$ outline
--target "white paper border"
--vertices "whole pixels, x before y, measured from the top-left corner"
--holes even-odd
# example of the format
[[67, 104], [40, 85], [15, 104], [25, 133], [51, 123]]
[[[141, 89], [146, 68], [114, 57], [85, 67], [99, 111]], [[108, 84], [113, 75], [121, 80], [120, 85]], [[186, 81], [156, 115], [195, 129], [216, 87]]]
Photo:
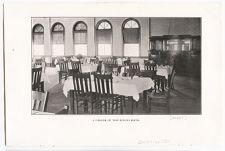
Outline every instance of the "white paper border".
[[[31, 28], [27, 28], [23, 39], [19, 39], [20, 43], [12, 40], [9, 46], [6, 42], [6, 64], [7, 68], [6, 75], [6, 90], [7, 96], [11, 94], [8, 98], [6, 106], [7, 123], [7, 136], [8, 148], [33, 146], [35, 142], [38, 142], [38, 146], [42, 148], [49, 148], [54, 149], [60, 147], [80, 147], [91, 148], [97, 144], [100, 148], [105, 145], [109, 147], [109, 140], [113, 147], [125, 148], [134, 149], [137, 147], [155, 149], [150, 145], [137, 145], [138, 139], [154, 141], [165, 139], [172, 140], [171, 136], [176, 138], [171, 142], [169, 146], [162, 147], [164, 144], [156, 145], [156, 148], [165, 149], [173, 148], [180, 149], [192, 149], [203, 145], [206, 147], [218, 147], [217, 142], [225, 139], [217, 136], [224, 132], [224, 126], [223, 115], [224, 111], [223, 94], [224, 87], [218, 83], [224, 83], [222, 79], [223, 72], [223, 62], [222, 42], [223, 38], [221, 33], [222, 27], [222, 19], [220, 3], [215, 3], [211, 2], [205, 3], [169, 3], [171, 2], [159, 3], [120, 3], [119, 5], [116, 3], [89, 3], [83, 7], [88, 7], [94, 16], [103, 16], [96, 10], [103, 9], [107, 10], [106, 17], [112, 16], [117, 17], [121, 16], [120, 9], [125, 7], [127, 12], [123, 13], [123, 17], [127, 16], [138, 17], [202, 17], [202, 56], [203, 64], [202, 73], [203, 77], [202, 90], [204, 93], [202, 97], [202, 115], [186, 116], [180, 117], [186, 120], [174, 120], [171, 125], [171, 116], [124, 116], [123, 119], [130, 118], [137, 118], [142, 121], [134, 124], [126, 123], [121, 123], [118, 125], [114, 123], [94, 123], [90, 122], [93, 116], [39, 116], [31, 116], [28, 107], [30, 105], [22, 102], [30, 99], [30, 94], [23, 95], [13, 91], [12, 84], [14, 84], [12, 80], [12, 63], [19, 61], [19, 57], [26, 58], [20, 63], [26, 67], [24, 68], [30, 70], [30, 54], [24, 51], [29, 49], [31, 43], [30, 34]], [[12, 24], [17, 25], [15, 22], [20, 23], [19, 27], [28, 27], [27, 22], [20, 18], [20, 14], [30, 21], [30, 17], [46, 16], [57, 17], [61, 16], [68, 17], [81, 17], [90, 16], [90, 12], [82, 12], [81, 8], [82, 4], [76, 4], [79, 8], [67, 3], [55, 4], [46, 2], [44, 7], [36, 9], [39, 6], [34, 3], [35, 7], [26, 12], [29, 6], [21, 3], [20, 11], [15, 11], [17, 12], [13, 19], [13, 23], [7, 22], [7, 28], [12, 29]], [[74, 133], [66, 130], [78, 129], [83, 130], [90, 127], [86, 125], [78, 125], [70, 120], [75, 120], [81, 123], [92, 124], [92, 130], [88, 129], [85, 135], [93, 133], [93, 128], [96, 132], [101, 131], [103, 136], [94, 135], [85, 138], [89, 145], [83, 143], [84, 139], [80, 143]], [[45, 131], [37, 132], [32, 134], [27, 124], [33, 128], [39, 122], [45, 123], [44, 127], [50, 127]], [[19, 81], [14, 85], [17, 89], [22, 82], [27, 81], [23, 86], [27, 93], [30, 87], [30, 81], [26, 79]], [[158, 128], [164, 128], [166, 135], [159, 134], [158, 131], [148, 131], [148, 129]], [[14, 40], [16, 39], [14, 30], [11, 30], [8, 36]], [[118, 135], [109, 139], [107, 139], [102, 131], [107, 132], [111, 130], [108, 135], [111, 136]], [[54, 136], [53, 130], [58, 132], [58, 136], [64, 136], [64, 141]], [[149, 135], [142, 133], [135, 133], [135, 130], [147, 130]], [[46, 134], [43, 142], [37, 136], [41, 134]], [[169, 133], [166, 128], [177, 128]], [[208, 80], [213, 76], [217, 78], [213, 82]], [[121, 135], [117, 134], [115, 130], [119, 131], [123, 130]], [[218, 88], [214, 91], [209, 88], [209, 86]], [[19, 104], [11, 101], [19, 99]], [[57, 126], [66, 131], [60, 132]], [[123, 142], [122, 146], [116, 144], [120, 141]], [[130, 135], [126, 135], [129, 131], [133, 131]], [[66, 125], [61, 123], [69, 123], [72, 125]], [[150, 124], [147, 128], [143, 124]], [[99, 116], [103, 119], [108, 116]], [[21, 49], [24, 52], [16, 52]], [[15, 109], [15, 107], [19, 106], [19, 110]], [[19, 111], [14, 114], [11, 111]], [[211, 71], [207, 68], [212, 66]], [[186, 133], [181, 135], [180, 131]], [[185, 142], [177, 144], [178, 141]], [[212, 139], [207, 138], [208, 134]], [[22, 45], [24, 40], [26, 45]], [[128, 139], [124, 143], [124, 138]], [[7, 5], [11, 7], [12, 3]], [[14, 11], [19, 9], [15, 7]], [[213, 94], [214, 100], [211, 100]], [[52, 135], [46, 135], [47, 132]], [[131, 14], [132, 11], [137, 13]], [[115, 7], [117, 10], [115, 15]], [[57, 11], [59, 10], [67, 10], [65, 11]], [[220, 39], [214, 37], [222, 37]], [[28, 70], [26, 73], [30, 75]], [[219, 101], [216, 103], [211, 101]], [[194, 134], [192, 130], [196, 130]], [[134, 10], [129, 10], [130, 7]], [[8, 13], [13, 13], [11, 10]], [[214, 54], [211, 53], [214, 49]], [[212, 76], [212, 71], [215, 73]], [[21, 107], [22, 104], [26, 107]], [[16, 120], [18, 125], [15, 125]], [[24, 136], [29, 134], [29, 137]], [[213, 119], [214, 124], [211, 123]], [[154, 136], [153, 138], [149, 134]], [[68, 140], [74, 140], [71, 142]]]

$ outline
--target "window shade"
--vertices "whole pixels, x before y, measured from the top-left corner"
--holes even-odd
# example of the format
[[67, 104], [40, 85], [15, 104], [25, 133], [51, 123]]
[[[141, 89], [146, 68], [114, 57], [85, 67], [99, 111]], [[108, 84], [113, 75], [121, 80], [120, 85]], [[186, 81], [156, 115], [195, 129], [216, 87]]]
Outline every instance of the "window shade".
[[124, 43], [139, 43], [140, 31], [140, 29], [138, 28], [124, 28], [123, 31], [123, 37]]
[[96, 35], [97, 33], [97, 43], [105, 44], [109, 44], [112, 43], [112, 30], [97, 30], [96, 33], [97, 31]]
[[86, 44], [87, 42], [87, 32], [85, 31], [78, 31], [74, 32], [74, 43], [77, 44]]
[[33, 43], [36, 44], [44, 44], [44, 34], [42, 33], [36, 34], [38, 33], [34, 33], [33, 36]]
[[52, 43], [55, 44], [64, 44], [64, 33], [62, 32], [53, 32], [52, 35]]

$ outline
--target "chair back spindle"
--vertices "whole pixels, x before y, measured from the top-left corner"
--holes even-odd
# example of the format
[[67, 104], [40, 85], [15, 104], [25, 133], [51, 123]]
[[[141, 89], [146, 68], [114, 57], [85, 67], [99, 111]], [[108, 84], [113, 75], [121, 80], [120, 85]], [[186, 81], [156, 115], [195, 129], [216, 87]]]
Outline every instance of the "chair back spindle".
[[42, 69], [43, 68], [32, 68], [32, 89], [35, 90], [33, 89], [37, 88], [41, 81]]
[[144, 68], [145, 70], [156, 71], [156, 64], [154, 63], [147, 62], [146, 64], [145, 62]]
[[67, 72], [68, 72], [68, 62], [66, 61], [59, 61], [59, 63], [60, 71]]
[[96, 74], [94, 75], [95, 89], [97, 94], [102, 95], [112, 95], [113, 93], [113, 89], [112, 74], [106, 75]]
[[78, 73], [74, 75], [73, 76], [73, 82], [75, 94], [76, 96], [80, 95], [84, 95], [92, 92], [91, 79], [90, 74], [88, 73]]

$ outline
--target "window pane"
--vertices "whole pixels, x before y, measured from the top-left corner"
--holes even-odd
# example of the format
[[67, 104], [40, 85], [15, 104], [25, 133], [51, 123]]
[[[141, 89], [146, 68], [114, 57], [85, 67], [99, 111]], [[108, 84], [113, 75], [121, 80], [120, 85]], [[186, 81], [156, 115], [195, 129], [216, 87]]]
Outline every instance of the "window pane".
[[103, 22], [99, 24], [101, 25], [98, 26], [98, 29], [111, 29], [111, 25], [107, 22]]
[[186, 40], [182, 40], [181, 43], [181, 47], [182, 51], [189, 51], [191, 48], [191, 40], [187, 39]]
[[64, 27], [60, 24], [56, 24], [53, 28], [53, 31], [64, 31]]
[[33, 47], [33, 56], [43, 56], [44, 54], [44, 45], [40, 44], [42, 45], [34, 44]]
[[44, 31], [44, 29], [42, 25], [36, 25], [34, 31], [34, 33], [43, 33]]
[[167, 43], [167, 50], [174, 50], [176, 51], [180, 48], [178, 46], [179, 40], [175, 39], [173, 40], [168, 40]]
[[52, 56], [64, 56], [64, 44], [53, 44], [52, 47]]
[[139, 44], [124, 44], [124, 56], [139, 56]]
[[131, 21], [129, 21], [125, 24], [125, 28], [131, 28]]
[[132, 28], [139, 28], [138, 23], [137, 22], [132, 20], [131, 23]]
[[107, 55], [111, 55], [111, 44], [98, 44], [98, 55], [102, 56]]
[[87, 30], [86, 25], [84, 23], [80, 23], [76, 25], [75, 30]]
[[87, 56], [87, 45], [85, 44], [76, 44], [75, 43], [74, 48], [75, 53], [73, 54], [77, 55], [80, 54], [86, 56]]
[[124, 27], [125, 28], [139, 28], [139, 26], [137, 22], [133, 20], [130, 20], [129, 22], [128, 20]]

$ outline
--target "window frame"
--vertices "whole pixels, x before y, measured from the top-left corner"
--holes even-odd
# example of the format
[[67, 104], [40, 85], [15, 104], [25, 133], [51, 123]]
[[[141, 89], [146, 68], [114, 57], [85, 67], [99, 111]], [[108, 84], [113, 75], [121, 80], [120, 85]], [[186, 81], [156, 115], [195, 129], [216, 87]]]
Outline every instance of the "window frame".
[[[44, 26], [42, 24], [38, 23], [36, 24], [32, 27], [32, 56], [34, 57], [35, 56], [36, 57], [41, 56], [45, 56], [45, 49], [42, 51], [44, 52], [43, 55], [34, 55], [34, 45], [43, 45], [43, 49], [45, 44], [44, 40], [45, 38], [44, 37]], [[43, 35], [43, 44], [35, 44], [34, 39], [35, 35]], [[35, 32], [35, 30], [38, 26], [42, 26], [41, 27], [43, 30], [42, 32]]]
[[[122, 24], [121, 30], [122, 36], [122, 41], [123, 43], [122, 42], [123, 52], [122, 53], [123, 57], [140, 57], [141, 55], [141, 26], [138, 20], [134, 18], [128, 18], [124, 20]], [[128, 21], [134, 21], [138, 24], [139, 32], [139, 36], [138, 43], [130, 43], [131, 44], [138, 44], [139, 46], [139, 50], [138, 54], [140, 55], [137, 56], [125, 56], [125, 46], [123, 45], [128, 44], [130, 44], [128, 43], [124, 43], [124, 37], [123, 30], [127, 28], [125, 28], [126, 23], [130, 22]], [[128, 28], [128, 29], [132, 29], [132, 28]], [[134, 28], [134, 29], [138, 29], [136, 28]]]
[[[53, 56], [53, 52], [52, 54], [53, 50], [54, 49], [52, 49], [54, 44], [53, 41], [53, 33], [63, 33], [63, 42], [64, 48], [63, 52], [64, 50], [63, 56], [65, 56], [65, 28], [63, 24], [59, 22], [55, 22], [51, 27], [51, 34], [50, 32], [51, 36], [51, 56], [55, 57], [57, 56]], [[63, 27], [63, 31], [54, 31], [54, 27], [58, 24], [59, 24]]]
[[[95, 46], [96, 44], [96, 53], [94, 53], [98, 56], [99, 56], [98, 45], [99, 43], [96, 41], [97, 39], [97, 35], [98, 37], [97, 32], [99, 30], [111, 30], [111, 44], [110, 42], [111, 46], [111, 51], [110, 55], [99, 55], [103, 57], [113, 56], [113, 27], [110, 21], [106, 20], [107, 19], [103, 19], [101, 20], [100, 20], [97, 22], [95, 30], [96, 34], [94, 35], [96, 36], [95, 40], [96, 38], [95, 42], [96, 40], [95, 44], [96, 42]], [[101, 23], [104, 23], [102, 22], [107, 22], [110, 26], [112, 28], [108, 29], [98, 29], [98, 27], [99, 27]]]
[[[73, 38], [73, 55], [77, 54], [76, 53], [75, 46], [76, 45], [75, 40], [75, 35], [76, 31], [84, 32], [86, 32], [86, 43], [85, 43], [87, 50], [86, 49], [87, 53], [86, 52], [87, 55], [85, 56], [88, 56], [88, 28], [87, 24], [83, 21], [77, 21], [74, 25], [72, 30]], [[76, 27], [80, 24], [84, 24], [86, 28], [86, 30], [76, 30]], [[78, 33], [80, 32], [76, 32]]]

